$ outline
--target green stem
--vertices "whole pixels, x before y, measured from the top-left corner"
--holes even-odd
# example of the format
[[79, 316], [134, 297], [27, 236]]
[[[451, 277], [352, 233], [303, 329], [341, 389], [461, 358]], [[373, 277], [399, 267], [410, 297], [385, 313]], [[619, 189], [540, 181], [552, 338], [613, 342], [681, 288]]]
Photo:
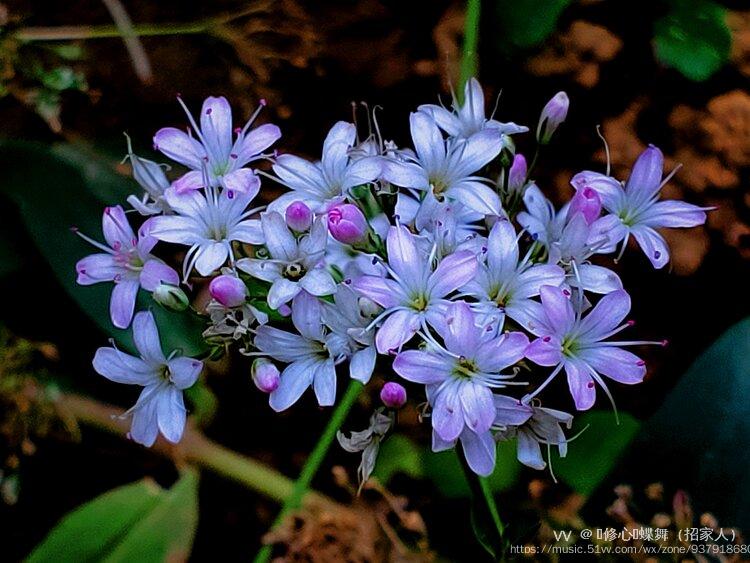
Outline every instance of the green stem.
[[[22, 41], [58, 41], [109, 38], [118, 38], [123, 36], [121, 31], [115, 25], [100, 25], [96, 26], [67, 26], [45, 27], [28, 27], [17, 30], [14, 34], [16, 38]], [[137, 24], [132, 26], [132, 35], [140, 37], [197, 34], [209, 32], [213, 26], [213, 22], [191, 22], [183, 24]]]
[[466, 10], [464, 33], [464, 40], [462, 54], [460, 73], [460, 79], [457, 94], [459, 99], [459, 103], [463, 104], [464, 85], [469, 79], [477, 74], [477, 48], [479, 36], [479, 27], [481, 8], [481, 0], [468, 0]]
[[[460, 451], [458, 456], [472, 494], [475, 523], [474, 530], [478, 541], [490, 552], [490, 546], [485, 542], [490, 541], [492, 550], [497, 552], [491, 554], [498, 560], [503, 560], [505, 548], [504, 543], [504, 525], [501, 519], [493, 493], [489, 484], [488, 478], [477, 475], [469, 466], [464, 454]], [[475, 519], [491, 522], [492, 527], [491, 534], [497, 537], [493, 539], [480, 538], [477, 528], [477, 524], [482, 524]]]
[[[297, 480], [294, 485], [290, 495], [286, 498], [278, 515], [273, 524], [272, 529], [279, 525], [289, 513], [299, 507], [304, 496], [310, 487], [312, 480], [317, 473], [329, 450], [340, 428], [364, 387], [361, 382], [352, 379], [341, 400], [334, 410], [315, 447], [308, 457]], [[259, 551], [254, 560], [255, 563], [264, 563], [269, 560], [271, 553], [271, 546], [265, 546]]]

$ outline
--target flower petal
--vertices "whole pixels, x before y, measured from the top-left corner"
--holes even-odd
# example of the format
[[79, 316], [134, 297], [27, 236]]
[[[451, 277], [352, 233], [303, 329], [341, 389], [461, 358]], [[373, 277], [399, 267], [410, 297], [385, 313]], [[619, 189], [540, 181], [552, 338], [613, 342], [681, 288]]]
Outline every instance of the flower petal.
[[661, 227], [683, 228], [692, 227], [704, 224], [706, 220], [706, 210], [695, 205], [681, 201], [673, 200], [666, 200], [657, 202], [648, 208], [640, 217], [639, 221], [647, 226], [654, 228]]
[[630, 176], [625, 185], [625, 191], [633, 206], [637, 207], [640, 202], [644, 202], [650, 199], [659, 191], [663, 172], [664, 160], [662, 152], [656, 146], [650, 145], [640, 154], [633, 167]]
[[281, 137], [281, 132], [278, 126], [271, 124], [263, 124], [249, 131], [241, 141], [240, 145], [234, 148], [237, 157], [236, 166], [242, 166], [254, 159]]
[[403, 293], [397, 283], [392, 280], [372, 275], [364, 275], [353, 279], [351, 283], [351, 287], [360, 294], [374, 301], [383, 307], [388, 308], [396, 306], [404, 297]]
[[540, 289], [540, 294], [544, 311], [550, 327], [555, 331], [555, 334], [561, 337], [568, 333], [574, 325], [575, 319], [575, 315], [570, 301], [561, 288], [549, 286], [542, 286]]
[[312, 384], [316, 368], [320, 361], [319, 359], [313, 357], [292, 363], [284, 369], [280, 376], [279, 385], [269, 396], [269, 404], [274, 411], [279, 412], [288, 408], [297, 401], [308, 387]]
[[336, 284], [332, 276], [326, 269], [321, 267], [309, 270], [299, 281], [300, 286], [309, 293], [316, 296], [324, 296], [333, 294], [336, 290]]
[[587, 365], [582, 361], [577, 359], [567, 358], [564, 363], [564, 367], [567, 377], [569, 389], [574, 401], [577, 410], [588, 410], [594, 405], [596, 398], [596, 392], [595, 383], [588, 370]]
[[268, 292], [267, 301], [270, 308], [275, 310], [287, 303], [300, 293], [302, 289], [297, 282], [285, 279], [280, 277], [273, 282], [271, 287]]
[[387, 238], [388, 263], [399, 278], [400, 283], [413, 290], [421, 289], [425, 280], [424, 262], [422, 255], [417, 247], [414, 235], [410, 233], [406, 227], [398, 225], [390, 227]]
[[429, 276], [428, 283], [428, 292], [432, 298], [442, 298], [460, 288], [474, 278], [478, 267], [478, 263], [475, 254], [467, 250], [465, 251], [457, 251], [443, 259], [438, 265], [434, 272]]
[[180, 390], [186, 389], [192, 386], [197, 380], [203, 368], [203, 362], [192, 358], [179, 356], [171, 359], [167, 361], [170, 374], [170, 381]]
[[434, 429], [443, 440], [450, 441], [457, 439], [465, 427], [463, 411], [459, 397], [458, 390], [458, 385], [446, 385], [438, 394], [433, 405], [432, 418], [432, 424]]
[[611, 331], [617, 327], [622, 322], [629, 312], [631, 307], [631, 298], [625, 290], [621, 289], [610, 293], [601, 298], [594, 308], [581, 320], [578, 333], [580, 338], [589, 341], [598, 341], [607, 337]]
[[461, 435], [460, 439], [466, 461], [473, 472], [481, 476], [487, 476], [491, 475], [495, 467], [497, 446], [490, 431], [475, 433], [469, 430], [465, 430]]
[[158, 427], [161, 433], [168, 442], [175, 443], [179, 442], [183, 434], [186, 422], [186, 410], [184, 404], [182, 391], [171, 385], [162, 389], [154, 399], [156, 403], [156, 415]]
[[501, 395], [494, 394], [493, 398], [496, 414], [494, 424], [501, 426], [519, 426], [527, 421], [533, 413], [533, 409], [529, 406], [524, 404], [519, 400], [515, 398]]
[[378, 352], [382, 354], [387, 354], [400, 349], [402, 345], [413, 337], [419, 327], [419, 315], [413, 311], [409, 310], [398, 310], [388, 316], [384, 323], [379, 329], [376, 336], [376, 344]]
[[194, 170], [201, 170], [205, 151], [199, 142], [178, 129], [171, 127], [159, 129], [153, 139], [155, 148], [169, 158]]
[[226, 261], [229, 256], [229, 250], [226, 242], [205, 241], [195, 253], [195, 267], [199, 274], [203, 276], [207, 276], [222, 266]]
[[124, 353], [114, 348], [108, 347], [102, 347], [97, 350], [92, 363], [96, 372], [110, 380], [119, 383], [140, 385], [145, 386], [157, 380], [157, 376], [152, 367], [141, 359]]
[[259, 176], [253, 170], [245, 168], [241, 168], [223, 176], [222, 180], [222, 184], [224, 188], [233, 192], [247, 194], [251, 199], [255, 197], [259, 190], [261, 183]]
[[149, 311], [141, 311], [135, 317], [133, 323], [133, 336], [135, 345], [144, 360], [154, 366], [166, 365], [166, 359], [162, 350], [158, 329], [153, 314]]
[[134, 311], [136, 298], [140, 285], [137, 280], [124, 279], [114, 285], [110, 301], [110, 317], [115, 327], [123, 329], [127, 328], [132, 320]]
[[458, 393], [462, 405], [464, 420], [468, 428], [474, 432], [479, 433], [483, 433], [489, 430], [495, 418], [495, 409], [492, 397], [492, 393], [490, 389], [479, 384], [476, 384], [470, 381], [464, 381], [459, 387]]
[[649, 227], [639, 225], [632, 228], [631, 232], [645, 254], [655, 269], [662, 269], [669, 261], [669, 249], [665, 240], [658, 232]]
[[607, 346], [586, 350], [584, 358], [596, 371], [614, 380], [624, 384], [634, 384], [642, 382], [646, 374], [646, 367], [644, 362], [634, 354], [628, 351], [612, 346]]
[[143, 267], [140, 274], [140, 284], [146, 291], [153, 291], [163, 282], [173, 285], [179, 285], [179, 275], [174, 269], [157, 259], [151, 259], [146, 262]]
[[396, 373], [405, 379], [412, 382], [426, 384], [440, 383], [449, 377], [451, 373], [453, 362], [449, 357], [419, 350], [407, 350], [398, 354], [393, 363], [393, 368]]
[[350, 360], [349, 372], [351, 378], [359, 381], [364, 384], [368, 383], [374, 370], [377, 357], [377, 353], [374, 346], [369, 346], [354, 353]]
[[261, 222], [265, 244], [274, 259], [286, 261], [294, 261], [297, 257], [297, 244], [296, 240], [286, 224], [284, 217], [280, 214], [276, 212], [265, 212], [261, 217]]
[[80, 285], [90, 285], [101, 282], [114, 280], [115, 277], [122, 274], [122, 267], [116, 263], [113, 255], [105, 253], [98, 253], [86, 257], [78, 261], [76, 265], [77, 277], [77, 283]]
[[414, 112], [410, 114], [410, 122], [411, 134], [416, 152], [422, 166], [425, 170], [437, 172], [442, 166], [446, 156], [445, 147], [445, 142], [437, 125], [430, 115], [422, 112]]
[[526, 349], [524, 355], [533, 362], [539, 365], [546, 366], [554, 366], [560, 363], [563, 359], [560, 341], [555, 337], [546, 336], [532, 341]]
[[136, 246], [137, 240], [132, 228], [129, 223], [122, 207], [118, 205], [116, 206], [106, 207], [102, 219], [102, 226], [104, 237], [110, 247], [116, 250], [131, 248]]
[[322, 316], [323, 312], [321, 304], [317, 298], [305, 291], [300, 291], [295, 297], [292, 303], [292, 321], [295, 327], [302, 336], [310, 340], [317, 340], [322, 341], [324, 332]]
[[333, 359], [330, 358], [319, 363], [315, 370], [313, 382], [313, 389], [320, 406], [330, 406], [335, 403], [336, 389], [336, 373]]
[[475, 356], [478, 366], [484, 371], [495, 373], [499, 373], [521, 360], [524, 356], [529, 343], [528, 337], [523, 332], [508, 332], [499, 337], [480, 344], [476, 351]]

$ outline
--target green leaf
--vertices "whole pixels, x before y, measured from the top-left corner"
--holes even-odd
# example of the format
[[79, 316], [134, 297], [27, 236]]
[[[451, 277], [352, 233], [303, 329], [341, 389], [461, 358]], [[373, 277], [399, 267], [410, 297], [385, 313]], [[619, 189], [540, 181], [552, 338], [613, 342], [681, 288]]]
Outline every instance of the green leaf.
[[640, 421], [626, 413], [619, 413], [619, 426], [613, 412], [608, 411], [588, 411], [576, 417], [571, 436], [581, 432], [576, 439], [569, 443], [568, 452], [566, 458], [561, 458], [555, 452], [553, 456], [552, 467], [556, 477], [578, 492], [588, 497], [608, 475], [638, 432], [641, 425]]
[[709, 0], [672, 0], [669, 13], [654, 23], [654, 40], [656, 55], [661, 62], [676, 69], [691, 80], [702, 81], [707, 79], [726, 63], [729, 57], [731, 45], [731, 35], [726, 23], [727, 10], [720, 5]]
[[400, 434], [396, 434], [389, 437], [381, 444], [373, 476], [378, 478], [382, 483], [388, 483], [393, 476], [398, 473], [403, 473], [413, 478], [420, 478], [424, 476], [423, 457], [423, 450], [407, 437]]
[[[455, 450], [434, 453], [427, 447], [417, 445], [407, 437], [397, 434], [387, 439], [381, 446], [376, 466], [373, 475], [386, 484], [396, 473], [402, 473], [414, 478], [423, 478], [431, 480], [443, 496], [450, 498], [462, 498], [469, 497], [471, 493], [458, 456]], [[514, 440], [498, 443], [496, 469], [488, 479], [489, 487], [495, 492], [500, 492], [511, 488], [517, 481], [520, 471], [520, 465], [516, 459], [516, 445]]]
[[628, 478], [628, 483], [662, 481], [675, 487], [685, 488], [694, 499], [694, 506], [711, 511], [723, 525], [750, 529], [750, 448], [747, 443], [750, 432], [750, 317], [730, 328], [698, 358], [683, 376], [657, 412], [645, 422], [636, 442], [618, 471], [618, 479]]
[[[112, 325], [109, 316], [109, 299], [112, 287], [105, 283], [84, 287], [75, 283], [75, 263], [95, 250], [69, 230], [74, 226], [94, 238], [101, 238], [101, 220], [104, 198], [107, 204], [123, 203], [127, 182], [119, 178], [108, 165], [97, 160], [93, 154], [72, 158], [74, 147], [58, 148], [51, 152], [45, 145], [20, 142], [0, 143], [0, 165], [4, 171], [0, 179], [0, 192], [11, 199], [18, 207], [23, 222], [32, 239], [67, 292], [104, 332], [112, 336], [126, 349], [132, 349], [132, 338], [130, 332], [117, 329]], [[201, 334], [203, 323], [197, 316], [190, 313], [173, 313], [155, 305], [147, 294], [141, 290], [137, 307], [141, 309], [150, 308], [156, 318], [165, 352], [180, 349], [184, 355], [199, 355], [206, 349]]]
[[151, 480], [144, 480], [112, 490], [77, 508], [65, 516], [29, 556], [28, 563], [97, 561], [118, 562], [122, 561], [159, 562], [171, 559], [185, 560], [190, 553], [198, 518], [197, 473], [190, 469], [185, 471], [177, 482], [168, 490], [162, 489]]
[[572, 0], [495, 0], [494, 5], [493, 24], [493, 35], [500, 50], [504, 52], [532, 47], [542, 43], [555, 29], [559, 18], [566, 7], [570, 4]]

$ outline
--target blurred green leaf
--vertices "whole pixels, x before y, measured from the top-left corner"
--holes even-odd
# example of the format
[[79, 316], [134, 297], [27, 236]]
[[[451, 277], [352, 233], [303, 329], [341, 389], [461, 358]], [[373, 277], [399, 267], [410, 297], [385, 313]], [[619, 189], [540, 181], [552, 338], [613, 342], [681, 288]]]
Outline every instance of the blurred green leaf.
[[570, 4], [572, 0], [496, 0], [493, 4], [493, 36], [499, 49], [504, 52], [520, 49], [524, 49], [538, 45], [546, 39], [555, 29], [559, 18], [566, 7]]
[[[94, 238], [101, 238], [101, 219], [105, 197], [107, 204], [122, 203], [125, 192], [126, 179], [118, 180], [116, 175], [108, 166], [89, 154], [84, 168], [83, 161], [64, 157], [71, 154], [74, 148], [56, 149], [56, 154], [43, 145], [23, 142], [8, 142], [0, 144], [0, 165], [4, 171], [0, 181], [0, 192], [8, 197], [18, 206], [23, 222], [36, 245], [67, 292], [104, 332], [114, 337], [124, 348], [132, 349], [131, 332], [117, 329], [112, 325], [109, 316], [109, 299], [112, 287], [105, 283], [84, 287], [75, 284], [75, 263], [80, 259], [95, 250], [69, 230], [73, 225]], [[179, 348], [185, 355], [198, 355], [206, 350], [201, 336], [203, 324], [198, 317], [190, 313], [173, 313], [154, 305], [149, 296], [141, 290], [137, 308], [151, 308], [158, 324], [166, 353]]]
[[588, 497], [608, 475], [638, 432], [642, 423], [627, 413], [619, 413], [619, 426], [613, 412], [608, 411], [588, 411], [576, 417], [571, 435], [581, 432], [569, 445], [567, 456], [561, 459], [555, 450], [553, 454], [552, 468], [556, 476], [576, 491]]
[[0, 277], [8, 275], [19, 270], [23, 264], [23, 258], [13, 242], [12, 238], [4, 232], [0, 224]]
[[[382, 444], [373, 475], [386, 484], [396, 473], [402, 473], [414, 478], [425, 478], [433, 482], [442, 495], [449, 498], [468, 497], [471, 493], [457, 453], [453, 450], [435, 453], [427, 447], [417, 445], [404, 435], [394, 435]], [[516, 459], [516, 445], [514, 440], [498, 443], [496, 469], [488, 479], [489, 485], [494, 492], [500, 492], [508, 489], [516, 483], [520, 472], [520, 465]]]
[[64, 517], [35, 549], [28, 558], [28, 563], [97, 561], [118, 562], [122, 561], [161, 562], [168, 560], [185, 560], [190, 553], [198, 518], [198, 475], [193, 469], [185, 471], [177, 482], [168, 490], [162, 489], [151, 480], [144, 480], [114, 489], [75, 509]]
[[697, 81], [705, 80], [722, 67], [729, 57], [731, 45], [731, 35], [726, 23], [727, 10], [720, 5], [709, 0], [671, 0], [669, 13], [654, 23], [654, 40], [656, 55], [661, 62], [676, 69], [689, 79]]
[[747, 529], [750, 525], [750, 391], [750, 317], [730, 328], [698, 358], [683, 376], [657, 412], [644, 423], [638, 439], [619, 469], [618, 479], [628, 478], [631, 484], [637, 478], [647, 484], [657, 480], [664, 481], [673, 488], [685, 488], [694, 499], [694, 505], [710, 511], [724, 524]]

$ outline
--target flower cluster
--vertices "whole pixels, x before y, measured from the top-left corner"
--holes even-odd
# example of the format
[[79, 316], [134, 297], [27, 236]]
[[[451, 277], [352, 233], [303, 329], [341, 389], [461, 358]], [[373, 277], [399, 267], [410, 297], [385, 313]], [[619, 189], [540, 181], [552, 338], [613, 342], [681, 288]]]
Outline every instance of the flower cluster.
[[[136, 294], [143, 288], [160, 305], [179, 310], [194, 302], [188, 295], [207, 285], [211, 300], [197, 311], [206, 319], [205, 339], [215, 352], [234, 346], [252, 360], [251, 379], [277, 412], [293, 406], [310, 388], [320, 407], [335, 405], [340, 378], [348, 377], [367, 385], [375, 372], [391, 378], [379, 392], [383, 405], [372, 418], [376, 426], [341, 440], [349, 450], [368, 452], [359, 473], [369, 475], [378, 445], [396, 418], [387, 415], [407, 403], [406, 387], [427, 399], [423, 414], [430, 419], [434, 451], [460, 446], [469, 466], [481, 476], [493, 472], [497, 440], [517, 439], [519, 461], [538, 469], [547, 465], [542, 452], [554, 446], [564, 456], [573, 415], [546, 406], [570, 404], [580, 411], [593, 407], [599, 389], [612, 399], [608, 383], [639, 384], [646, 374], [646, 364], [627, 347], [661, 343], [616, 339], [629, 326], [630, 297], [604, 256], [622, 254], [632, 236], [656, 269], [666, 266], [670, 253], [657, 228], [697, 226], [706, 220], [706, 208], [659, 198], [663, 183], [663, 153], [651, 145], [641, 154], [625, 184], [603, 173], [584, 171], [571, 178], [575, 196], [558, 210], [532, 180], [534, 171], [510, 137], [528, 132], [528, 128], [487, 117], [481, 85], [472, 78], [451, 108], [426, 104], [410, 115], [412, 150], [375, 134], [360, 139], [355, 123], [339, 122], [327, 134], [319, 161], [267, 152], [281, 135], [276, 125], [253, 126], [257, 114], [243, 127], [234, 130], [230, 106], [224, 98], [207, 98], [197, 122], [187, 110], [189, 131], [163, 128], [154, 136], [154, 147], [186, 170], [170, 180], [162, 166], [129, 152], [135, 178], [145, 190], [142, 198], [129, 198], [134, 211], [145, 218], [136, 237], [121, 206], [105, 209], [103, 224], [106, 246], [92, 241], [103, 252], [82, 259], [77, 266], [79, 284], [113, 282], [112, 322], [123, 329], [132, 322]], [[181, 391], [196, 381], [202, 362], [163, 353], [152, 314], [137, 313], [133, 329], [140, 358], [110, 347], [96, 353], [94, 369], [111, 380], [145, 386], [133, 410], [132, 438], [149, 446], [159, 432], [171, 442], [179, 439], [186, 420]], [[548, 145], [567, 115], [569, 99], [560, 92], [544, 108], [535, 132], [538, 145]], [[152, 253], [158, 241], [184, 247], [181, 267], [174, 269]], [[251, 205], [261, 191], [261, 178], [289, 189], [266, 207]], [[549, 397], [549, 384], [564, 376], [572, 397]], [[269, 164], [261, 171], [250, 167], [257, 162]]]

